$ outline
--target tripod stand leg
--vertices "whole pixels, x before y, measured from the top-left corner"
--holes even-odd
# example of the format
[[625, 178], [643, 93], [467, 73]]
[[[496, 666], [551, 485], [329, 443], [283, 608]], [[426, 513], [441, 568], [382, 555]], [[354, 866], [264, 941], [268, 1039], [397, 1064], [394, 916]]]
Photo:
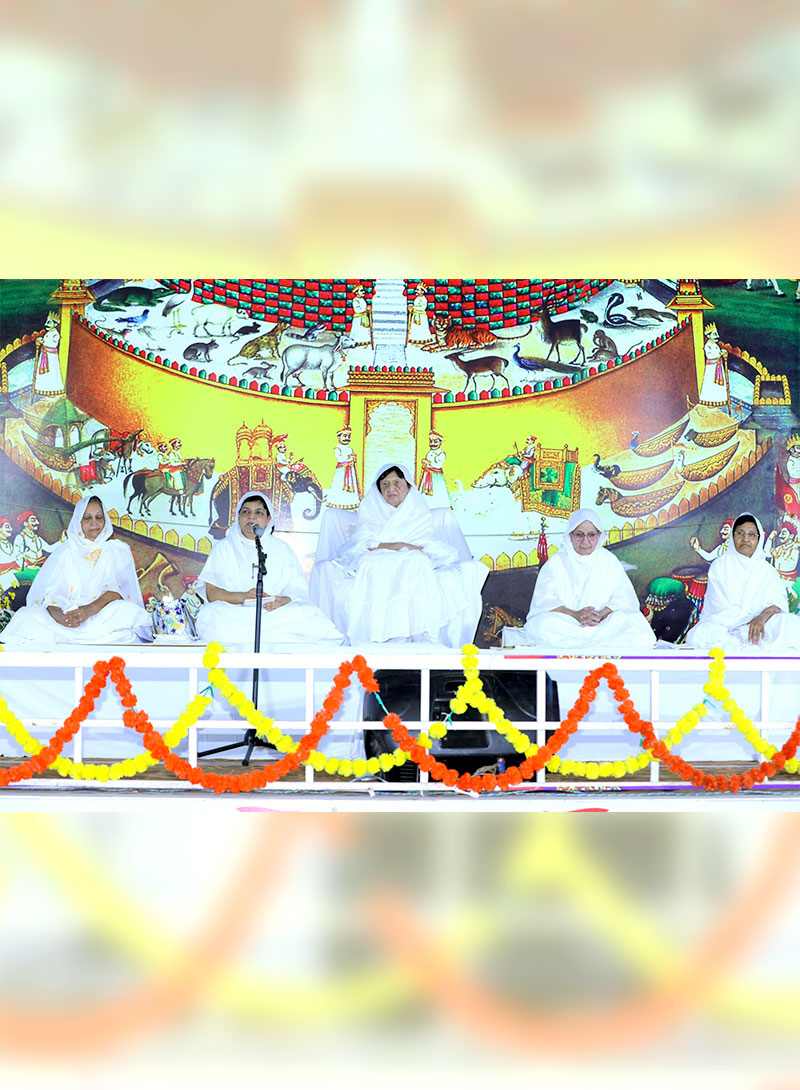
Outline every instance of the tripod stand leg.
[[248, 729], [245, 734], [244, 741], [248, 746], [245, 756], [242, 761], [243, 766], [248, 766], [254, 748], [257, 743], [257, 741], [255, 729]]

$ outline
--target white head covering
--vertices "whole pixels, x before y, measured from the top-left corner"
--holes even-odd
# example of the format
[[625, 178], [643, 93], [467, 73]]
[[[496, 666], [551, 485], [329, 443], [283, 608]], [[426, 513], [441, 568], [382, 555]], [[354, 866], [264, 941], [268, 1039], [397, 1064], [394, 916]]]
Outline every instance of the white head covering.
[[290, 547], [280, 540], [269, 537], [274, 527], [274, 514], [272, 505], [265, 493], [250, 489], [239, 502], [233, 519], [225, 534], [225, 538], [214, 546], [198, 578], [198, 583], [206, 587], [204, 597], [208, 598], [207, 583], [231, 591], [246, 591], [255, 586], [257, 554], [255, 541], [245, 537], [239, 525], [239, 515], [245, 500], [256, 496], [264, 502], [271, 520], [262, 540], [262, 546], [267, 556], [267, 576], [265, 582], [265, 594], [287, 594], [295, 600], [306, 594], [306, 585], [300, 565]]
[[[748, 566], [753, 565], [757, 560], [766, 560], [764, 548], [765, 537], [762, 525], [757, 517], [752, 512], [743, 512], [732, 522], [730, 530], [731, 544], [726, 552], [741, 563], [743, 572], [748, 571]], [[750, 520], [755, 524], [759, 534], [759, 540], [752, 556], [748, 557], [738, 552], [733, 541], [733, 532], [736, 524], [743, 520]]]
[[[588, 606], [601, 609], [607, 606], [616, 611], [624, 609], [638, 611], [639, 605], [634, 589], [619, 560], [602, 547], [607, 540], [607, 535], [602, 531], [597, 513], [588, 509], [581, 509], [571, 514], [559, 549], [542, 567], [537, 577], [529, 616], [551, 611], [561, 606], [574, 610]], [[581, 555], [576, 551], [570, 536], [571, 532], [584, 521], [589, 522], [601, 532], [598, 543], [589, 555]]]
[[[415, 545], [424, 545], [434, 539], [433, 520], [427, 503], [419, 492], [407, 467], [399, 462], [389, 462], [380, 468], [371, 481], [359, 506], [353, 544], [362, 549], [365, 543], [375, 544], [402, 541]], [[394, 507], [385, 500], [377, 484], [379, 476], [392, 467], [398, 468], [411, 488], [399, 506]]]
[[[566, 530], [563, 537], [561, 547], [570, 559], [575, 558], [582, 565], [590, 564], [596, 558], [598, 551], [608, 540], [607, 534], [602, 529], [597, 513], [587, 509], [581, 509], [572, 513], [568, 521]], [[591, 554], [584, 555], [577, 552], [570, 536], [575, 529], [584, 522], [589, 522], [601, 533], [596, 545]]]
[[[261, 498], [268, 512], [270, 521], [265, 532], [265, 538], [274, 531], [274, 512], [272, 504], [266, 494], [260, 491], [254, 490], [246, 493], [239, 502], [233, 519], [226, 531], [225, 538], [230, 543], [237, 555], [247, 559], [249, 564], [256, 547], [253, 540], [246, 537], [243, 533], [239, 524], [239, 515], [244, 503], [254, 497]], [[262, 543], [266, 551], [267, 541], [262, 538]]]
[[[28, 603], [34, 606], [58, 605], [67, 608], [93, 601], [105, 591], [115, 591], [125, 600], [141, 606], [142, 598], [131, 549], [123, 542], [112, 538], [113, 526], [99, 497], [91, 495], [82, 498], [75, 507], [66, 532], [68, 539], [54, 549], [37, 575], [28, 596]], [[103, 527], [93, 542], [82, 532], [81, 521], [91, 500], [97, 500], [102, 505], [105, 521]]]
[[731, 541], [724, 554], [713, 561], [709, 569], [709, 583], [702, 610], [703, 620], [733, 627], [750, 620], [768, 605], [775, 605], [783, 611], [788, 611], [786, 585], [776, 570], [766, 559], [764, 548], [765, 537], [762, 525], [756, 516], [750, 512], [743, 512], [735, 521], [745, 517], [755, 523], [759, 533], [759, 542], [752, 556], [747, 557], [736, 550], [731, 530]]
[[[101, 548], [112, 537], [113, 527], [100, 498], [94, 495], [89, 495], [81, 498], [74, 508], [66, 533], [69, 544], [81, 554], [93, 552]], [[104, 524], [99, 534], [93, 541], [87, 538], [82, 529], [82, 519], [90, 502], [93, 501], [99, 503], [103, 512]]]

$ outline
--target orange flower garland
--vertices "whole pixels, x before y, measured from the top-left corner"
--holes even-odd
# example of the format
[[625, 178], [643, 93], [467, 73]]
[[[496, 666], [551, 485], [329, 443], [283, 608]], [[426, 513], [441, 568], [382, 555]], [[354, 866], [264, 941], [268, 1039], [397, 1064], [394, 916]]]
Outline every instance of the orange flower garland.
[[[35, 774], [44, 772], [60, 755], [65, 744], [72, 740], [86, 718], [94, 708], [97, 699], [106, 685], [110, 674], [110, 667], [108, 663], [100, 661], [95, 664], [92, 677], [87, 683], [78, 705], [66, 718], [62, 727], [58, 729], [45, 746], [35, 755], [10, 769], [0, 769], [0, 787], [6, 787], [13, 783], [28, 779]], [[122, 677], [122, 686], [114, 680], [123, 703], [131, 699], [130, 686], [123, 672]]]
[[800, 744], [800, 718], [786, 743], [767, 761], [762, 762], [754, 769], [742, 774], [718, 775], [703, 772], [670, 751], [666, 745], [656, 737], [652, 723], [642, 720], [635, 710], [628, 691], [616, 667], [609, 662], [595, 672], [605, 676], [622, 712], [629, 730], [640, 733], [646, 747], [654, 757], [682, 779], [696, 787], [711, 791], [727, 791], [736, 792], [743, 788], [752, 788], [755, 783], [761, 783], [784, 767], [786, 761], [794, 757]]
[[[358, 655], [350, 662], [342, 663], [335, 678], [333, 687], [323, 703], [323, 707], [312, 719], [309, 732], [301, 739], [296, 750], [286, 754], [279, 760], [256, 771], [233, 775], [205, 772], [169, 750], [161, 734], [153, 728], [147, 713], [128, 707], [123, 715], [123, 723], [142, 733], [145, 746], [167, 769], [180, 778], [209, 789], [219, 794], [247, 792], [267, 786], [296, 768], [309, 757], [329, 728], [331, 719], [340, 708], [352, 674], [356, 673], [363, 687], [369, 691], [378, 692], [378, 684], [362, 656]], [[124, 678], [124, 662], [119, 657], [111, 660], [111, 678]]]
[[[378, 693], [379, 687], [363, 656], [358, 655], [351, 661], [340, 664], [333, 686], [296, 750], [259, 770], [234, 775], [207, 773], [172, 752], [159, 732], [154, 729], [147, 713], [136, 709], [137, 700], [125, 672], [125, 663], [120, 657], [98, 662], [78, 704], [40, 753], [10, 769], [0, 769], [0, 788], [43, 772], [60, 754], [64, 745], [73, 738], [92, 709], [110, 677], [123, 704], [123, 723], [142, 734], [144, 743], [151, 754], [178, 777], [218, 793], [251, 791], [272, 784], [305, 761], [329, 729], [330, 721], [340, 708], [354, 672], [365, 690]], [[420, 768], [447, 786], [478, 792], [506, 790], [532, 778], [558, 752], [577, 729], [594, 700], [601, 680], [605, 678], [630, 731], [641, 735], [650, 753], [683, 780], [708, 791], [737, 791], [750, 788], [772, 776], [795, 756], [800, 746], [800, 717], [788, 741], [768, 759], [746, 773], [716, 776], [701, 771], [673, 753], [656, 737], [652, 724], [640, 718], [616, 665], [607, 663], [586, 675], [575, 704], [547, 743], [520, 764], [498, 774], [464, 775], [435, 759], [421, 743], [423, 739], [412, 736], [398, 715], [389, 712], [382, 721], [397, 743]]]
[[513, 766], [498, 774], [486, 773], [479, 776], [468, 773], [461, 774], [436, 759], [419, 745], [396, 714], [390, 713], [383, 720], [385, 727], [391, 731], [396, 742], [423, 771], [450, 787], [457, 787], [462, 790], [480, 792], [491, 791], [497, 788], [504, 791], [531, 778], [545, 766], [575, 732], [595, 697], [600, 680], [600, 670], [594, 670], [587, 676], [581, 686], [578, 699], [567, 716], [553, 733], [548, 743], [540, 747], [534, 755], [528, 757], [519, 765]]
[[763, 762], [755, 769], [740, 775], [713, 775], [704, 773], [671, 752], [664, 742], [658, 740], [651, 723], [643, 720], [636, 710], [623, 680], [614, 664], [606, 663], [588, 674], [581, 686], [578, 699], [548, 743], [519, 765], [497, 775], [487, 774], [476, 776], [467, 773], [461, 774], [438, 761], [417, 744], [397, 715], [392, 713], [384, 717], [383, 723], [392, 733], [395, 740], [422, 770], [449, 786], [478, 792], [492, 790], [497, 787], [504, 791], [529, 779], [546, 764], [576, 730], [593, 702], [601, 679], [605, 678], [629, 730], [642, 735], [645, 745], [652, 755], [682, 779], [706, 790], [729, 791], [735, 792], [762, 782], [784, 766], [787, 760], [794, 757], [800, 744], [800, 717], [787, 743], [768, 761]]

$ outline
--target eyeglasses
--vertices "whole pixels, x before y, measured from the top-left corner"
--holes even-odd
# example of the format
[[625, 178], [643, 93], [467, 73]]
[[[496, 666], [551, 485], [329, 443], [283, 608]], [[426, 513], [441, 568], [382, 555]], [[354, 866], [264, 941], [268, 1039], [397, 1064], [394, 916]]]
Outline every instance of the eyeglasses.
[[601, 534], [597, 531], [586, 533], [578, 531], [572, 531], [570, 535], [575, 541], [583, 541], [587, 540], [592, 541], [596, 541]]

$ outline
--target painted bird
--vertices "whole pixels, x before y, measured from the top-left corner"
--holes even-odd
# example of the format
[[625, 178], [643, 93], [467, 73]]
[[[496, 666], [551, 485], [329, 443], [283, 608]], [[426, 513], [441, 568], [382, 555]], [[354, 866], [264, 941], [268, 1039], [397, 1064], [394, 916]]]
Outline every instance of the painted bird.
[[129, 327], [134, 327], [142, 325], [147, 319], [149, 313], [149, 309], [144, 309], [140, 315], [136, 316], [120, 317], [115, 319], [116, 323]]
[[522, 369], [533, 372], [544, 370], [544, 365], [539, 361], [520, 356], [519, 352], [520, 348], [519, 343], [515, 343], [510, 362], [517, 364]]

